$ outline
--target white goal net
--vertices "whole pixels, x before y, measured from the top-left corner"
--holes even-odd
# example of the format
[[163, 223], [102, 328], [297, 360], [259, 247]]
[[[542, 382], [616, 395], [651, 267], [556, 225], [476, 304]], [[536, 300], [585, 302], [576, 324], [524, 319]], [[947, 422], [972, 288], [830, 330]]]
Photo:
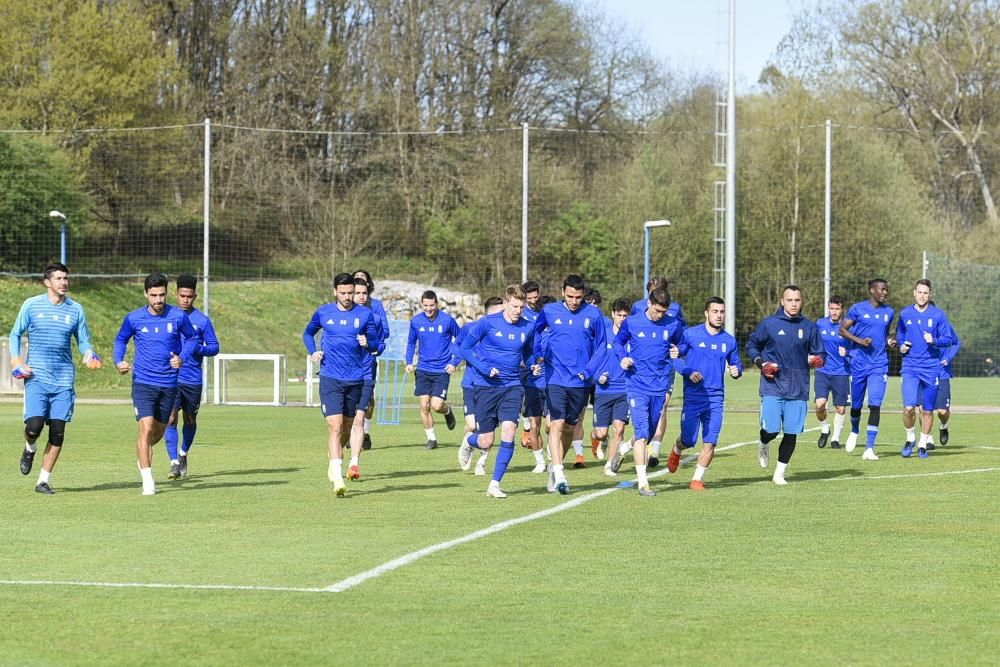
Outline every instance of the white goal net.
[[214, 359], [213, 403], [219, 405], [284, 405], [286, 401], [286, 390], [287, 378], [285, 354], [218, 354]]

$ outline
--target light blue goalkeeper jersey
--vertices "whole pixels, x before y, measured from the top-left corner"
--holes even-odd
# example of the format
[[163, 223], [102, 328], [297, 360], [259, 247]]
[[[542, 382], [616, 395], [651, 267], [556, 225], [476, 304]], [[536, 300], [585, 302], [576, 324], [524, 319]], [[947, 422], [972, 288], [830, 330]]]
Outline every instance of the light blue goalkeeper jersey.
[[93, 350], [90, 335], [82, 306], [68, 297], [60, 304], [52, 304], [45, 293], [24, 301], [10, 333], [9, 348], [11, 357], [21, 356], [21, 336], [26, 333], [29, 341], [27, 363], [33, 369], [33, 376], [36, 381], [57, 386], [72, 387], [75, 379], [75, 370], [72, 357], [71, 338], [75, 336], [81, 355]]

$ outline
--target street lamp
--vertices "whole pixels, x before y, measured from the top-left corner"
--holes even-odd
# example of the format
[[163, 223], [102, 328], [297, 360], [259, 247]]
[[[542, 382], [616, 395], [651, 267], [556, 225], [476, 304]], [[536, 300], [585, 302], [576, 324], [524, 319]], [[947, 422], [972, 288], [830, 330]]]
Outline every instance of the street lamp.
[[644, 222], [644, 275], [643, 290], [645, 290], [650, 278], [650, 229], [657, 227], [668, 227], [672, 224], [667, 220], [654, 220]]
[[67, 220], [66, 215], [61, 212], [53, 209], [49, 214], [50, 218], [57, 218], [61, 219], [61, 238], [60, 261], [64, 266], [66, 263], [66, 228]]

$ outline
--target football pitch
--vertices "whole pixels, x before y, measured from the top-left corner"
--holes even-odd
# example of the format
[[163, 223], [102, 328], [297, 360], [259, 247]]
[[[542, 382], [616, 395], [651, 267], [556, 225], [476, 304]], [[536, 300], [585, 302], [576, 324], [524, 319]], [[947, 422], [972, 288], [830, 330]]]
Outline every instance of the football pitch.
[[[65, 452], [51, 480], [56, 496], [34, 494], [35, 472], [25, 478], [18, 473], [20, 405], [2, 403], [0, 429], [7, 444], [0, 467], [0, 501], [4, 516], [0, 552], [0, 607], [5, 611], [0, 653], [3, 664], [541, 664], [995, 664], [1000, 651], [1000, 584], [996, 573], [999, 553], [1000, 442], [997, 415], [955, 415], [951, 442], [926, 460], [899, 458], [902, 431], [897, 412], [884, 414], [878, 463], [816, 445], [815, 431], [802, 435], [784, 487], [776, 487], [755, 460], [756, 416], [748, 412], [729, 412], [704, 494], [688, 490], [693, 462], [651, 481], [659, 497], [646, 499], [616, 483], [635, 479], [629, 460], [618, 479], [607, 479], [589, 453], [586, 470], [568, 470], [571, 495], [546, 494], [544, 476], [529, 473], [534, 459], [519, 446], [503, 486], [511, 496], [501, 501], [484, 496], [488, 479], [458, 470], [454, 434], [437, 425], [441, 448], [426, 452], [416, 412], [404, 410], [404, 426], [374, 428], [375, 447], [362, 458], [362, 478], [339, 500], [326, 478], [325, 429], [318, 409], [204, 407], [188, 479], [169, 483], [163, 444], [155, 448], [156, 497], [142, 497], [134, 459], [135, 424], [129, 405], [80, 405], [67, 432]], [[676, 433], [676, 404], [668, 434]]]

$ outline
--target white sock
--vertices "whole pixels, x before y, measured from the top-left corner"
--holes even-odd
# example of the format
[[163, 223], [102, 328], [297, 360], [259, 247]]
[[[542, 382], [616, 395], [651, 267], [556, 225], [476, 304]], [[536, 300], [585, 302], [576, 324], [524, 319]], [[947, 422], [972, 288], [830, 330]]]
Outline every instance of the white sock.
[[648, 486], [648, 480], [646, 472], [648, 466], [644, 465], [640, 465], [636, 464], [635, 467], [638, 479], [638, 484], [639, 488], [643, 488]]
[[351, 456], [350, 461], [350, 466], [358, 466], [359, 464], [359, 457], [355, 456]]
[[526, 431], [530, 431], [531, 422], [529, 417], [523, 417], [522, 420], [523, 430]]
[[934, 444], [934, 438], [932, 434], [927, 434], [927, 443], [930, 444]]
[[171, 459], [171, 461], [170, 461], [172, 465], [179, 465], [179, 459]]
[[785, 471], [787, 467], [787, 463], [778, 462], [775, 469], [774, 476], [776, 478], [784, 478]]
[[544, 464], [544, 460], [543, 450], [539, 449], [540, 450], [533, 450], [532, 452], [537, 464]]
[[660, 454], [661, 442], [655, 440], [650, 442], [650, 446], [651, 450], [650, 455], [658, 458]]
[[557, 482], [562, 482], [566, 481], [564, 470], [564, 466], [561, 464], [557, 464], [553, 463], [552, 468], [555, 478]]
[[695, 472], [693, 477], [693, 481], [701, 481], [706, 470], [706, 468], [700, 465], [696, 465]]
[[948, 423], [946, 422], [940, 422], [939, 427], [942, 430], [948, 430]]
[[828, 420], [824, 418], [824, 420], [818, 422], [820, 427], [821, 434], [827, 434], [830, 432], [830, 428]]
[[478, 462], [477, 460], [477, 465], [484, 465], [487, 459], [489, 454], [489, 450], [480, 450], [480, 456]]
[[581, 456], [583, 455], [583, 440], [572, 440], [572, 446], [576, 455]]
[[26, 440], [25, 445], [25, 450], [30, 453], [35, 453], [37, 449], [37, 443], [33, 444], [29, 443]]
[[834, 419], [833, 433], [832, 436], [833, 441], [839, 442], [846, 420], [846, 414], [835, 414]]
[[915, 432], [915, 428], [905, 428], [906, 436], [906, 443], [912, 443], [916, 440]]
[[42, 468], [39, 474], [37, 484], [47, 483], [49, 482], [51, 473]]
[[342, 467], [342, 458], [335, 459], [331, 459], [328, 470], [328, 475], [330, 480], [335, 483], [339, 482], [343, 484]]
[[918, 448], [921, 449], [925, 449], [927, 444], [928, 438], [929, 437], [927, 434], [921, 433]]
[[430, 428], [425, 430], [425, 434], [427, 439], [436, 441], [437, 440], [435, 431], [434, 426]]
[[621, 456], [626, 455], [632, 449], [633, 445], [632, 441], [633, 440], [629, 439], [622, 442], [619, 447], [618, 451]]
[[363, 427], [363, 432], [367, 434], [369, 434], [371, 430], [371, 419], [370, 419], [366, 417], [364, 420]]
[[148, 485], [151, 486], [155, 484], [152, 473], [151, 466], [146, 468], [140, 468], [139, 470], [144, 488]]

